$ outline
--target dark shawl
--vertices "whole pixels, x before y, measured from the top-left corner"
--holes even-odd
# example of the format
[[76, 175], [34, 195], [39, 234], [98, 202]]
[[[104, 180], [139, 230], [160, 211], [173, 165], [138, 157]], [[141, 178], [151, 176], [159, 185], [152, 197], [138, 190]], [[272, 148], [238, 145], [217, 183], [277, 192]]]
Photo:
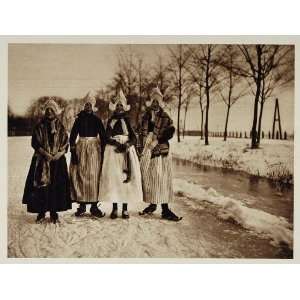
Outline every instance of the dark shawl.
[[124, 113], [122, 114], [113, 114], [111, 118], [108, 120], [107, 124], [106, 133], [106, 137], [107, 143], [114, 145], [116, 143], [115, 142], [112, 138], [113, 136], [126, 134], [123, 129], [122, 126], [121, 120], [123, 119], [126, 125], [129, 139], [127, 143], [130, 145], [135, 145], [136, 143], [136, 136], [134, 132], [130, 123], [129, 117]]
[[66, 152], [68, 147], [68, 136], [66, 131], [64, 127], [61, 122], [57, 119], [53, 120], [56, 132], [57, 133], [51, 134], [51, 127], [49, 122], [45, 118], [37, 124], [33, 131], [32, 138], [32, 146], [35, 150], [34, 156], [36, 157], [34, 173], [34, 186], [37, 187], [47, 186], [51, 183], [50, 170], [50, 162], [46, 160], [44, 156], [37, 150], [41, 148], [53, 156], [59, 152], [64, 151]]
[[175, 129], [173, 125], [173, 121], [165, 111], [161, 107], [158, 112], [156, 112], [153, 119], [152, 112], [150, 109], [146, 111], [142, 119], [142, 135], [145, 140], [149, 132], [153, 132], [153, 135], [158, 139], [158, 144], [152, 151], [152, 156], [167, 155], [169, 152], [169, 144], [168, 140], [169, 140], [173, 137]]

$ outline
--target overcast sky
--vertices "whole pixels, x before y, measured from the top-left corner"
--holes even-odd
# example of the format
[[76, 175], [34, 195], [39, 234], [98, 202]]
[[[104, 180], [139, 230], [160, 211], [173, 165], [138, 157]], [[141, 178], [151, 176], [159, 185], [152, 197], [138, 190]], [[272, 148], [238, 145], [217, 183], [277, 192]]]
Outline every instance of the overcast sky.
[[[106, 45], [42, 44], [11, 44], [8, 50], [8, 87], [9, 103], [14, 113], [23, 114], [33, 99], [47, 95], [55, 95], [70, 99], [74, 97], [82, 97], [91, 89], [97, 89], [105, 86], [112, 78], [117, 62], [116, 55], [119, 45]], [[274, 110], [274, 99], [278, 96], [283, 129], [292, 132], [294, 124], [294, 93], [293, 88], [277, 94], [266, 102], [263, 123], [264, 130], [271, 130]], [[232, 107], [229, 125], [229, 130], [250, 130], [253, 116], [253, 97], [244, 97]], [[225, 106], [222, 102], [211, 106], [210, 115], [210, 130], [223, 130], [225, 118]], [[132, 45], [133, 49], [143, 53], [148, 63], [153, 62], [156, 58], [157, 53], [166, 53], [166, 45]], [[200, 109], [195, 99], [188, 114], [187, 123], [187, 129], [199, 129], [200, 123]]]

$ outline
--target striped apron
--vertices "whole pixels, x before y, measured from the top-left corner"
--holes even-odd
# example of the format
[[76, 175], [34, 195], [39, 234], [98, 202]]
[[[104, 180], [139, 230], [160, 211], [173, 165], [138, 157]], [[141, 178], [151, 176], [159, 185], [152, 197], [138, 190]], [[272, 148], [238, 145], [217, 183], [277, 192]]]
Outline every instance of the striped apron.
[[71, 192], [71, 196], [72, 200], [76, 202], [87, 203], [94, 203], [98, 202], [99, 190], [101, 167], [101, 146], [99, 138], [95, 137], [80, 137], [76, 145], [76, 151], [79, 163], [76, 165], [70, 163], [69, 174], [70, 172]]
[[168, 203], [173, 202], [172, 168], [172, 160], [170, 152], [167, 156], [161, 156], [155, 157], [151, 159], [151, 151], [149, 148], [150, 143], [151, 145], [153, 133], [149, 133], [146, 140], [144, 149], [142, 154], [140, 163], [141, 165], [141, 169], [143, 192], [143, 198], [144, 202], [157, 204]]

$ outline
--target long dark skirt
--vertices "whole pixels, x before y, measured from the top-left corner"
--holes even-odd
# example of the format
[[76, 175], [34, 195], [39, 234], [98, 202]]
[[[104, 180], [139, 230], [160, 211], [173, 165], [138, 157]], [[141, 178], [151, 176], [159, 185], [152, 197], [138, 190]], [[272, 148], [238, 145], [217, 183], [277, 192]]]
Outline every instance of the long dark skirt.
[[50, 211], [54, 212], [65, 211], [72, 208], [71, 207], [70, 186], [67, 168], [66, 158], [63, 155], [59, 160], [50, 162], [51, 184], [46, 187], [42, 187], [40, 188], [34, 187], [34, 172], [36, 160], [36, 156], [33, 156], [31, 164], [27, 178], [24, 190], [23, 200], [23, 204], [27, 204], [27, 211], [31, 213], [37, 213]]

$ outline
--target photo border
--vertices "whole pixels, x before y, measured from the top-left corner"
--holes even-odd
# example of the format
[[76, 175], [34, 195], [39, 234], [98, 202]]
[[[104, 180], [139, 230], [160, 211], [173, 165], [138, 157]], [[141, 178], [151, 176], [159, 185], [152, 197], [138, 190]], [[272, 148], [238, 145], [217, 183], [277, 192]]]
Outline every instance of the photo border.
[[[130, 263], [193, 263], [199, 263], [203, 264], [212, 263], [278, 263], [300, 263], [300, 243], [299, 230], [300, 222], [299, 215], [300, 203], [295, 200], [300, 198], [300, 193], [298, 179], [298, 173], [300, 168], [299, 161], [299, 148], [300, 138], [298, 131], [300, 126], [299, 105], [296, 100], [299, 95], [299, 84], [298, 73], [300, 69], [299, 55], [300, 41], [300, 36], [270, 36], [256, 35], [216, 36], [209, 35], [205, 36], [0, 36], [0, 92], [1, 106], [0, 111], [2, 123], [1, 124], [1, 139], [3, 142], [0, 148], [1, 160], [0, 162], [2, 201], [0, 201], [0, 262], [3, 263], [69, 263]], [[7, 146], [7, 115], [8, 93], [8, 44], [17, 44], [19, 43], [34, 44], [38, 43], [53, 44], [181, 44], [205, 44], [209, 43], [216, 44], [284, 44], [295, 45], [295, 66], [294, 121], [294, 216], [294, 247], [293, 251], [294, 255], [294, 259], [280, 259], [222, 258], [8, 258], [7, 255], [7, 227], [8, 173]]]

